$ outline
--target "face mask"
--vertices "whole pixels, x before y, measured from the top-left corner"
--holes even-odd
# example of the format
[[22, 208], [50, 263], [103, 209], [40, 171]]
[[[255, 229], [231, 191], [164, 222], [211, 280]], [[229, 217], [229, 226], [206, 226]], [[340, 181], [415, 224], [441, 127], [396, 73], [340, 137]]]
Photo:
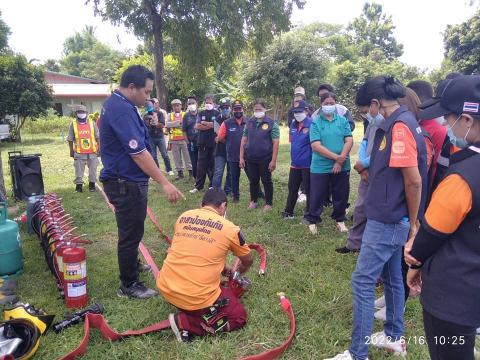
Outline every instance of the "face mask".
[[77, 116], [78, 119], [81, 120], [85, 120], [87, 118], [87, 114], [85, 113], [78, 113]]
[[366, 115], [368, 122], [373, 126], [378, 126], [385, 120], [383, 116], [379, 113], [374, 117], [368, 112], [367, 111]]
[[258, 119], [263, 118], [265, 116], [265, 112], [263, 111], [257, 111], [259, 112], [254, 112], [254, 117]]
[[236, 119], [239, 119], [243, 117], [243, 111], [235, 111], [233, 114]]
[[229, 108], [225, 108], [223, 109], [222, 110], [222, 114], [224, 117], [228, 117], [230, 115], [231, 111], [231, 109]]
[[435, 120], [439, 125], [444, 126], [445, 122], [444, 116], [442, 116], [435, 119]]
[[213, 110], [214, 106], [213, 104], [205, 104], [205, 109], [208, 110]]
[[197, 109], [197, 105], [195, 104], [189, 104], [188, 107], [187, 107], [190, 112], [195, 112]]
[[335, 113], [336, 109], [336, 105], [322, 105], [322, 112], [327, 115], [331, 115]]
[[306, 114], [304, 113], [294, 113], [295, 120], [298, 122], [303, 122], [306, 117]]
[[463, 139], [459, 138], [457, 138], [453, 131], [454, 126], [456, 125], [461, 116], [459, 116], [456, 120], [452, 126], [447, 126], [447, 134], [451, 143], [457, 147], [461, 149], [468, 147], [468, 143], [466, 139], [469, 133], [471, 128], [469, 128]]

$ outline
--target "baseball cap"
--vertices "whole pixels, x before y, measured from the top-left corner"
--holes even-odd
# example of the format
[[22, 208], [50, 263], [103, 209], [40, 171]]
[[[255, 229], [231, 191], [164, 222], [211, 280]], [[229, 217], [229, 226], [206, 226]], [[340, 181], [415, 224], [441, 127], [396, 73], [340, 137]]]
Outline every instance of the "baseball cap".
[[242, 108], [243, 110], [243, 104], [241, 100], [235, 100], [233, 103], [232, 107], [234, 108], [232, 109], [238, 108]]
[[428, 100], [420, 105], [420, 120], [431, 119], [443, 116], [452, 113], [459, 115], [463, 113], [474, 115], [480, 115], [480, 75], [462, 75], [452, 79], [444, 80], [439, 86], [437, 97]]
[[301, 86], [299, 86], [294, 89], [294, 95], [301, 95], [305, 96], [305, 89]]
[[298, 112], [302, 112], [308, 109], [308, 104], [303, 100], [302, 100], [298, 102], [298, 106], [295, 107], [291, 110], [295, 113]]
[[171, 105], [173, 105], [177, 104], [182, 105], [182, 104], [181, 100], [177, 99], [175, 99], [171, 101]]

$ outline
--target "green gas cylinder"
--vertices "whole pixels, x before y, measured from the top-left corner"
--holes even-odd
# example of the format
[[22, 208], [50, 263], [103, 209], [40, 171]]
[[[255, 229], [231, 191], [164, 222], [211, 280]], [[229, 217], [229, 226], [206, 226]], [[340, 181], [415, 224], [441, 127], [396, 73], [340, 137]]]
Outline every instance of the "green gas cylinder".
[[23, 266], [23, 262], [18, 225], [16, 222], [12, 221], [7, 218], [7, 206], [6, 202], [0, 202], [0, 277], [4, 277], [14, 275], [22, 271]]

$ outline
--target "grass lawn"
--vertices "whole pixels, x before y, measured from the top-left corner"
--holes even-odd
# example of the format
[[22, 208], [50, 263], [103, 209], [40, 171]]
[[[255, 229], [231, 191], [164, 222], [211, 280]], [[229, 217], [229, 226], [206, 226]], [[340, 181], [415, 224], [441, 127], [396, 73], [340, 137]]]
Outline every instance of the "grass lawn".
[[[330, 218], [331, 209], [327, 209], [317, 236], [310, 235], [306, 226], [299, 225], [303, 206], [297, 206], [294, 220], [284, 221], [279, 216], [286, 202], [289, 165], [289, 148], [286, 128], [282, 128], [282, 138], [278, 165], [274, 175], [274, 211], [265, 215], [258, 211], [247, 211], [249, 198], [246, 176], [241, 174], [241, 203], [229, 205], [228, 217], [241, 226], [248, 242], [263, 244], [268, 252], [268, 268], [266, 277], [256, 275], [257, 259], [253, 269], [248, 275], [254, 282], [242, 300], [248, 310], [249, 320], [247, 326], [239, 331], [218, 336], [209, 336], [189, 344], [178, 344], [170, 330], [114, 343], [105, 342], [94, 330], [85, 359], [233, 359], [258, 353], [278, 345], [286, 339], [289, 332], [288, 319], [280, 309], [276, 293], [283, 290], [292, 302], [297, 321], [296, 337], [291, 347], [285, 352], [283, 359], [321, 359], [344, 351], [349, 347], [352, 321], [351, 274], [355, 266], [356, 255], [338, 255], [334, 249], [345, 244], [346, 236], [335, 231], [335, 224]], [[26, 153], [42, 153], [41, 161], [46, 191], [58, 193], [63, 199], [63, 205], [74, 218], [80, 232], [87, 233], [93, 244], [87, 246], [88, 290], [91, 302], [100, 301], [106, 308], [105, 316], [111, 326], [119, 331], [141, 328], [166, 318], [175, 309], [159, 297], [143, 301], [117, 298], [116, 291], [119, 285], [116, 246], [117, 237], [114, 217], [99, 194], [86, 192], [82, 194], [74, 193], [74, 171], [67, 144], [62, 141], [60, 134], [24, 135], [24, 144], [15, 146]], [[21, 235], [25, 260], [24, 271], [18, 282], [18, 294], [22, 300], [62, 318], [66, 310], [56, 288], [53, 277], [48, 269], [36, 237], [27, 234], [23, 226]], [[156, 184], [150, 186], [149, 205], [170, 235], [176, 219], [184, 211], [199, 206], [202, 194], [187, 194], [193, 185], [192, 181], [185, 180], [175, 184], [185, 193], [187, 200], [177, 205], [169, 205]], [[59, 334], [50, 331], [43, 337], [35, 359], [56, 359], [73, 349], [83, 337], [83, 325], [76, 325]], [[419, 337], [424, 335], [419, 302], [415, 299], [408, 302], [405, 317], [406, 336], [410, 341], [408, 351], [410, 359], [428, 359], [427, 346], [418, 344]], [[165, 255], [166, 245], [150, 222], [146, 220], [145, 242], [160, 268]], [[13, 144], [1, 144], [6, 185], [11, 192], [10, 177], [6, 152], [14, 149]], [[358, 176], [352, 172], [350, 201], [353, 206], [358, 182]], [[371, 359], [385, 359], [390, 356], [384, 351], [371, 349]], [[142, 279], [153, 288], [154, 282], [150, 274], [143, 274]], [[361, 137], [362, 127], [359, 123], [355, 133], [356, 145]], [[381, 331], [381, 325], [377, 320], [374, 331]], [[352, 151], [356, 159], [357, 144]], [[19, 203], [21, 208], [25, 208], [25, 203]]]

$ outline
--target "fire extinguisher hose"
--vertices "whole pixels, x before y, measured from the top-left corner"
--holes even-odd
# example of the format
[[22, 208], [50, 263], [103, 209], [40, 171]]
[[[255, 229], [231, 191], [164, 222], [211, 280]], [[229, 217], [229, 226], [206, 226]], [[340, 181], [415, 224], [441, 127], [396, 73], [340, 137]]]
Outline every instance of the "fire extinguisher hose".
[[[107, 323], [102, 314], [87, 313], [84, 325], [84, 336], [81, 342], [77, 348], [68, 354], [58, 360], [74, 360], [84, 355], [87, 349], [90, 335], [90, 329], [95, 328], [99, 330], [104, 338], [110, 341], [116, 341], [128, 337], [146, 334], [163, 330], [170, 328], [170, 324], [168, 319], [151, 325], [145, 328], [138, 330], [131, 330], [121, 333], [114, 331]], [[284, 293], [279, 293], [280, 305], [283, 311], [289, 316], [290, 324], [290, 335], [284, 343], [278, 347], [264, 352], [260, 354], [241, 358], [238, 360], [270, 360], [278, 358], [291, 344], [295, 335], [296, 326], [294, 313], [290, 302]]]

